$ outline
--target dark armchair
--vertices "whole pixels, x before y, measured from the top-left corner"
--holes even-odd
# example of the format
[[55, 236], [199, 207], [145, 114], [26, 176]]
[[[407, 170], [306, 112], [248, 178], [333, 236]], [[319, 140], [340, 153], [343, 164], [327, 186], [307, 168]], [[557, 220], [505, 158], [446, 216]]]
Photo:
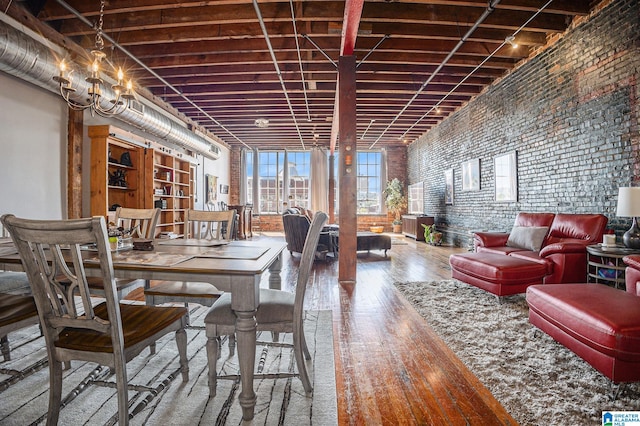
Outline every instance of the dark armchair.
[[[310, 227], [310, 219], [301, 208], [289, 208], [282, 214], [283, 225], [287, 247], [290, 253], [302, 253], [307, 234]], [[323, 232], [320, 237], [316, 252], [316, 258], [325, 260], [331, 245], [330, 236], [327, 232]]]

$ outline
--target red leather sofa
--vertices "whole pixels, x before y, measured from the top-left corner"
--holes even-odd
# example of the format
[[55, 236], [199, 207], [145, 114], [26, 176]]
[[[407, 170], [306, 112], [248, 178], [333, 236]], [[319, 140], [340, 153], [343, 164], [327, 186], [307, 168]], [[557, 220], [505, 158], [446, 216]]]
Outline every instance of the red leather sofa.
[[529, 320], [531, 324], [548, 334], [557, 341], [575, 353], [600, 372], [615, 383], [640, 381], [640, 256], [633, 255], [623, 258], [627, 266], [625, 273], [626, 291], [617, 289], [601, 284], [569, 284], [535, 285], [529, 287], [526, 292], [526, 299], [529, 305]]
[[450, 255], [450, 262], [452, 277], [484, 289], [499, 296], [521, 293], [525, 292], [527, 287], [534, 284], [567, 283], [585, 282], [587, 261], [586, 246], [600, 242], [608, 220], [605, 215], [595, 214], [518, 213], [511, 233], [475, 233], [474, 244], [476, 252]]

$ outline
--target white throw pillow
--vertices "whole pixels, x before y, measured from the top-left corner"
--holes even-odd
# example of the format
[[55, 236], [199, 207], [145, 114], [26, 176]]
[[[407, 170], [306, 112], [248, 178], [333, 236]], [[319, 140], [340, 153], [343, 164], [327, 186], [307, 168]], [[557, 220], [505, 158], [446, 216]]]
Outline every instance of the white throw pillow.
[[510, 247], [536, 251], [540, 250], [548, 231], [549, 227], [535, 227], [531, 226], [527, 227], [514, 226], [508, 238], [506, 245]]

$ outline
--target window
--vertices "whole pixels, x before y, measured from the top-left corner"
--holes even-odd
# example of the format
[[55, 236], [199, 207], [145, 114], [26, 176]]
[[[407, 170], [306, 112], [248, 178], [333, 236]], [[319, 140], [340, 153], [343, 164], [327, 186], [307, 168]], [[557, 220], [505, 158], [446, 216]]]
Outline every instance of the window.
[[[289, 205], [310, 208], [310, 152], [306, 151], [287, 152], [283, 151], [258, 151], [257, 156], [252, 152], [247, 152], [246, 162], [247, 184], [247, 202], [253, 201], [254, 206], [258, 206], [259, 212], [265, 214], [277, 214], [282, 213], [285, 201]], [[257, 161], [257, 193], [253, 193], [253, 175], [254, 161]]]
[[310, 152], [287, 152], [287, 158], [288, 166], [289, 174], [288, 172], [289, 205], [303, 207], [310, 210]]
[[[381, 207], [382, 203], [383, 174], [382, 173], [382, 153], [379, 151], [358, 151], [357, 156], [357, 214], [378, 214], [382, 213]], [[335, 212], [339, 213], [339, 176], [340, 171], [339, 152], [334, 152], [334, 172], [336, 176], [336, 184], [334, 198], [335, 208]]]
[[357, 152], [357, 214], [377, 214], [381, 213], [381, 207], [382, 191], [381, 178], [382, 174], [381, 163], [381, 152], [367, 152]]

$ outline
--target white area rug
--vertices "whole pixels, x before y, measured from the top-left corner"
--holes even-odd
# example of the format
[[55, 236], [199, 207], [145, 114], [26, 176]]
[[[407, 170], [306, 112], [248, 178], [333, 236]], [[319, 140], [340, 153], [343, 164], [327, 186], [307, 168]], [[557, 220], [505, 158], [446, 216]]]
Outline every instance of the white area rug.
[[[332, 316], [330, 311], [311, 311], [306, 313], [305, 330], [308, 345], [313, 358], [308, 370], [315, 389], [311, 397], [306, 397], [300, 378], [256, 379], [253, 384], [258, 397], [253, 425], [337, 425], [337, 409], [332, 329]], [[218, 380], [216, 398], [208, 399], [206, 350], [204, 330], [188, 329], [189, 382], [183, 383], [180, 375], [170, 382], [165, 382], [166, 387], [145, 406], [143, 402], [149, 393], [129, 391], [130, 413], [139, 406], [143, 410], [131, 420], [131, 425], [243, 425], [241, 409], [237, 399], [241, 387], [238, 380]], [[0, 386], [0, 425], [44, 424], [46, 420], [49, 381], [48, 366], [2, 390]], [[114, 389], [91, 385], [61, 410], [59, 425], [112, 424], [118, 408]], [[173, 333], [158, 341], [156, 355], [150, 356], [147, 350], [129, 363], [127, 369], [130, 383], [161, 388], [164, 380], [179, 367], [177, 350]], [[34, 326], [9, 334], [12, 351], [12, 361], [0, 364], [0, 368], [22, 370], [46, 356], [43, 337], [39, 337], [38, 327]], [[256, 354], [256, 372], [263, 363], [263, 373], [283, 371], [296, 371], [294, 356], [291, 349], [271, 346], [258, 346]], [[63, 387], [63, 398], [95, 369], [96, 364], [73, 361], [71, 370], [64, 372]], [[235, 374], [237, 370], [237, 357], [229, 357], [228, 346], [225, 338], [221, 357], [218, 361], [219, 374]], [[192, 325], [201, 325], [206, 308], [194, 308], [191, 314]], [[0, 382], [11, 377], [0, 373]], [[283, 337], [290, 343], [292, 335], [288, 334]], [[270, 341], [270, 334], [259, 340]]]
[[524, 295], [506, 297], [501, 305], [492, 294], [455, 280], [446, 281], [395, 283], [397, 287], [436, 332], [521, 425], [541, 425], [552, 424], [575, 425], [601, 425], [601, 411], [613, 410], [620, 411], [640, 411], [640, 383], [626, 385], [616, 400], [612, 401], [609, 396], [611, 391], [609, 380], [572, 352], [545, 334], [534, 336], [534, 327], [528, 323], [528, 307]]

